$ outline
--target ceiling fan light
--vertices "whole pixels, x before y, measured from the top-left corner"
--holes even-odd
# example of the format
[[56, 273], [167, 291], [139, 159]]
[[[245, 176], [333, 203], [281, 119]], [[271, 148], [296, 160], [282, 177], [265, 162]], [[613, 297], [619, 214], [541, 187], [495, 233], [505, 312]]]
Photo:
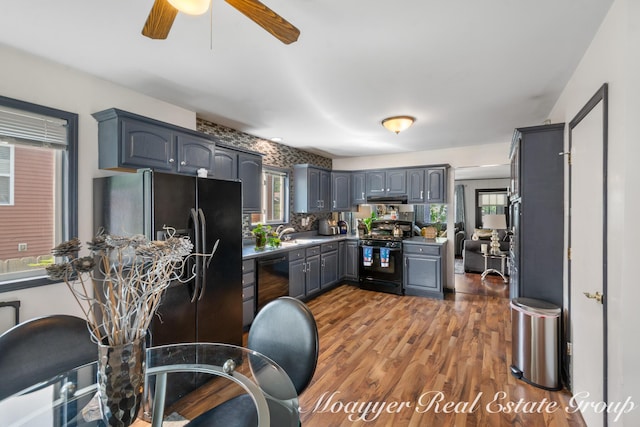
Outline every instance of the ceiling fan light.
[[415, 118], [410, 116], [396, 116], [390, 117], [385, 119], [381, 122], [384, 127], [393, 132], [397, 134], [402, 131], [408, 128], [415, 122]]
[[167, 0], [170, 4], [181, 12], [191, 15], [200, 15], [205, 13], [209, 8], [211, 0]]

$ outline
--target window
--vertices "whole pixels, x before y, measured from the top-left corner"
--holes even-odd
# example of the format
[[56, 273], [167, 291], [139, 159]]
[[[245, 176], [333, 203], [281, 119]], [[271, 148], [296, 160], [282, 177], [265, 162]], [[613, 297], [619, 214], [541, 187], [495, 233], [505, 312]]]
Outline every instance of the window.
[[289, 210], [289, 201], [288, 192], [289, 186], [288, 173], [284, 171], [264, 166], [263, 171], [262, 206], [263, 206], [263, 213], [255, 213], [251, 215], [252, 226], [258, 223], [269, 224], [283, 224], [288, 222]]
[[57, 243], [77, 235], [77, 115], [0, 96], [0, 236], [0, 292], [51, 283], [47, 278], [44, 268], [52, 260], [50, 252]]
[[7, 145], [0, 145], [0, 206], [11, 206], [14, 202], [14, 146], [6, 144]]
[[507, 189], [478, 189], [476, 192], [476, 198], [477, 202], [476, 209], [476, 228], [482, 228], [482, 218], [484, 215], [495, 214], [505, 214], [508, 222], [508, 198]]

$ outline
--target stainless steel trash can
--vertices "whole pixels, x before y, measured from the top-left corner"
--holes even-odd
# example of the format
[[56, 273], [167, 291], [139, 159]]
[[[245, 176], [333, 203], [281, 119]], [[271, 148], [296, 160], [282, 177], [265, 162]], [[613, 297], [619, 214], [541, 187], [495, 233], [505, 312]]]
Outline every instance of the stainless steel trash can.
[[547, 390], [558, 390], [562, 387], [560, 383], [559, 354], [560, 318], [561, 308], [549, 302], [528, 298], [514, 298], [511, 302], [512, 342], [512, 360], [511, 371], [514, 376], [526, 382]]

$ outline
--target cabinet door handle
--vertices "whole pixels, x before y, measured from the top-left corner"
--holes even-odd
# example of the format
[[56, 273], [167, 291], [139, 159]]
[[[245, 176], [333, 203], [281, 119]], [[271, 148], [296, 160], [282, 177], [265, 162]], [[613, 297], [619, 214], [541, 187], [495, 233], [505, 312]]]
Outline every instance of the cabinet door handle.
[[365, 198], [365, 194], [366, 193], [362, 192], [362, 197], [360, 198], [364, 200]]
[[335, 199], [333, 202], [333, 208], [336, 208], [337, 203]]
[[430, 190], [428, 190], [427, 193], [427, 199], [430, 199], [431, 198], [430, 194]]
[[424, 191], [422, 190], [421, 189], [419, 198], [422, 199], [423, 199], [423, 195]]
[[307, 263], [305, 263], [307, 262], [303, 263], [303, 271], [301, 272], [306, 273], [307, 271]]
[[174, 163], [175, 160], [172, 158], [170, 158], [169, 161], [169, 163]]
[[187, 164], [186, 161], [181, 161], [181, 165], [184, 166]]

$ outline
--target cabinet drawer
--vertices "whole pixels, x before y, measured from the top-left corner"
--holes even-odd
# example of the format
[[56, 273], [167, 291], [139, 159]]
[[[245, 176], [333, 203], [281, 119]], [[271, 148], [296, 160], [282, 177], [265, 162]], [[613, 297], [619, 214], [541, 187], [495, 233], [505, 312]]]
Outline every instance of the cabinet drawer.
[[255, 282], [255, 276], [254, 272], [250, 272], [248, 273], [244, 273], [243, 276], [242, 280], [243, 286], [253, 285]]
[[331, 251], [337, 250], [339, 245], [339, 242], [332, 242], [330, 243], [325, 243], [321, 245], [321, 252], [323, 253]]
[[243, 287], [242, 294], [243, 301], [245, 301], [249, 299], [253, 299], [255, 294], [255, 287], [253, 285], [249, 286]]
[[404, 245], [403, 247], [404, 253], [419, 254], [425, 255], [440, 256], [441, 254], [441, 246], [419, 245]]
[[305, 249], [298, 249], [289, 252], [289, 260], [290, 262], [296, 260], [305, 258]]
[[242, 266], [243, 272], [246, 273], [252, 271], [254, 271], [254, 267], [255, 261], [252, 259], [248, 259], [250, 260], [244, 260]]
[[320, 253], [320, 246], [312, 246], [314, 247], [307, 248], [306, 251], [306, 255], [307, 257], [317, 255], [321, 254]]
[[252, 323], [252, 322], [254, 318], [254, 300], [252, 299], [243, 302], [243, 326], [247, 326]]

